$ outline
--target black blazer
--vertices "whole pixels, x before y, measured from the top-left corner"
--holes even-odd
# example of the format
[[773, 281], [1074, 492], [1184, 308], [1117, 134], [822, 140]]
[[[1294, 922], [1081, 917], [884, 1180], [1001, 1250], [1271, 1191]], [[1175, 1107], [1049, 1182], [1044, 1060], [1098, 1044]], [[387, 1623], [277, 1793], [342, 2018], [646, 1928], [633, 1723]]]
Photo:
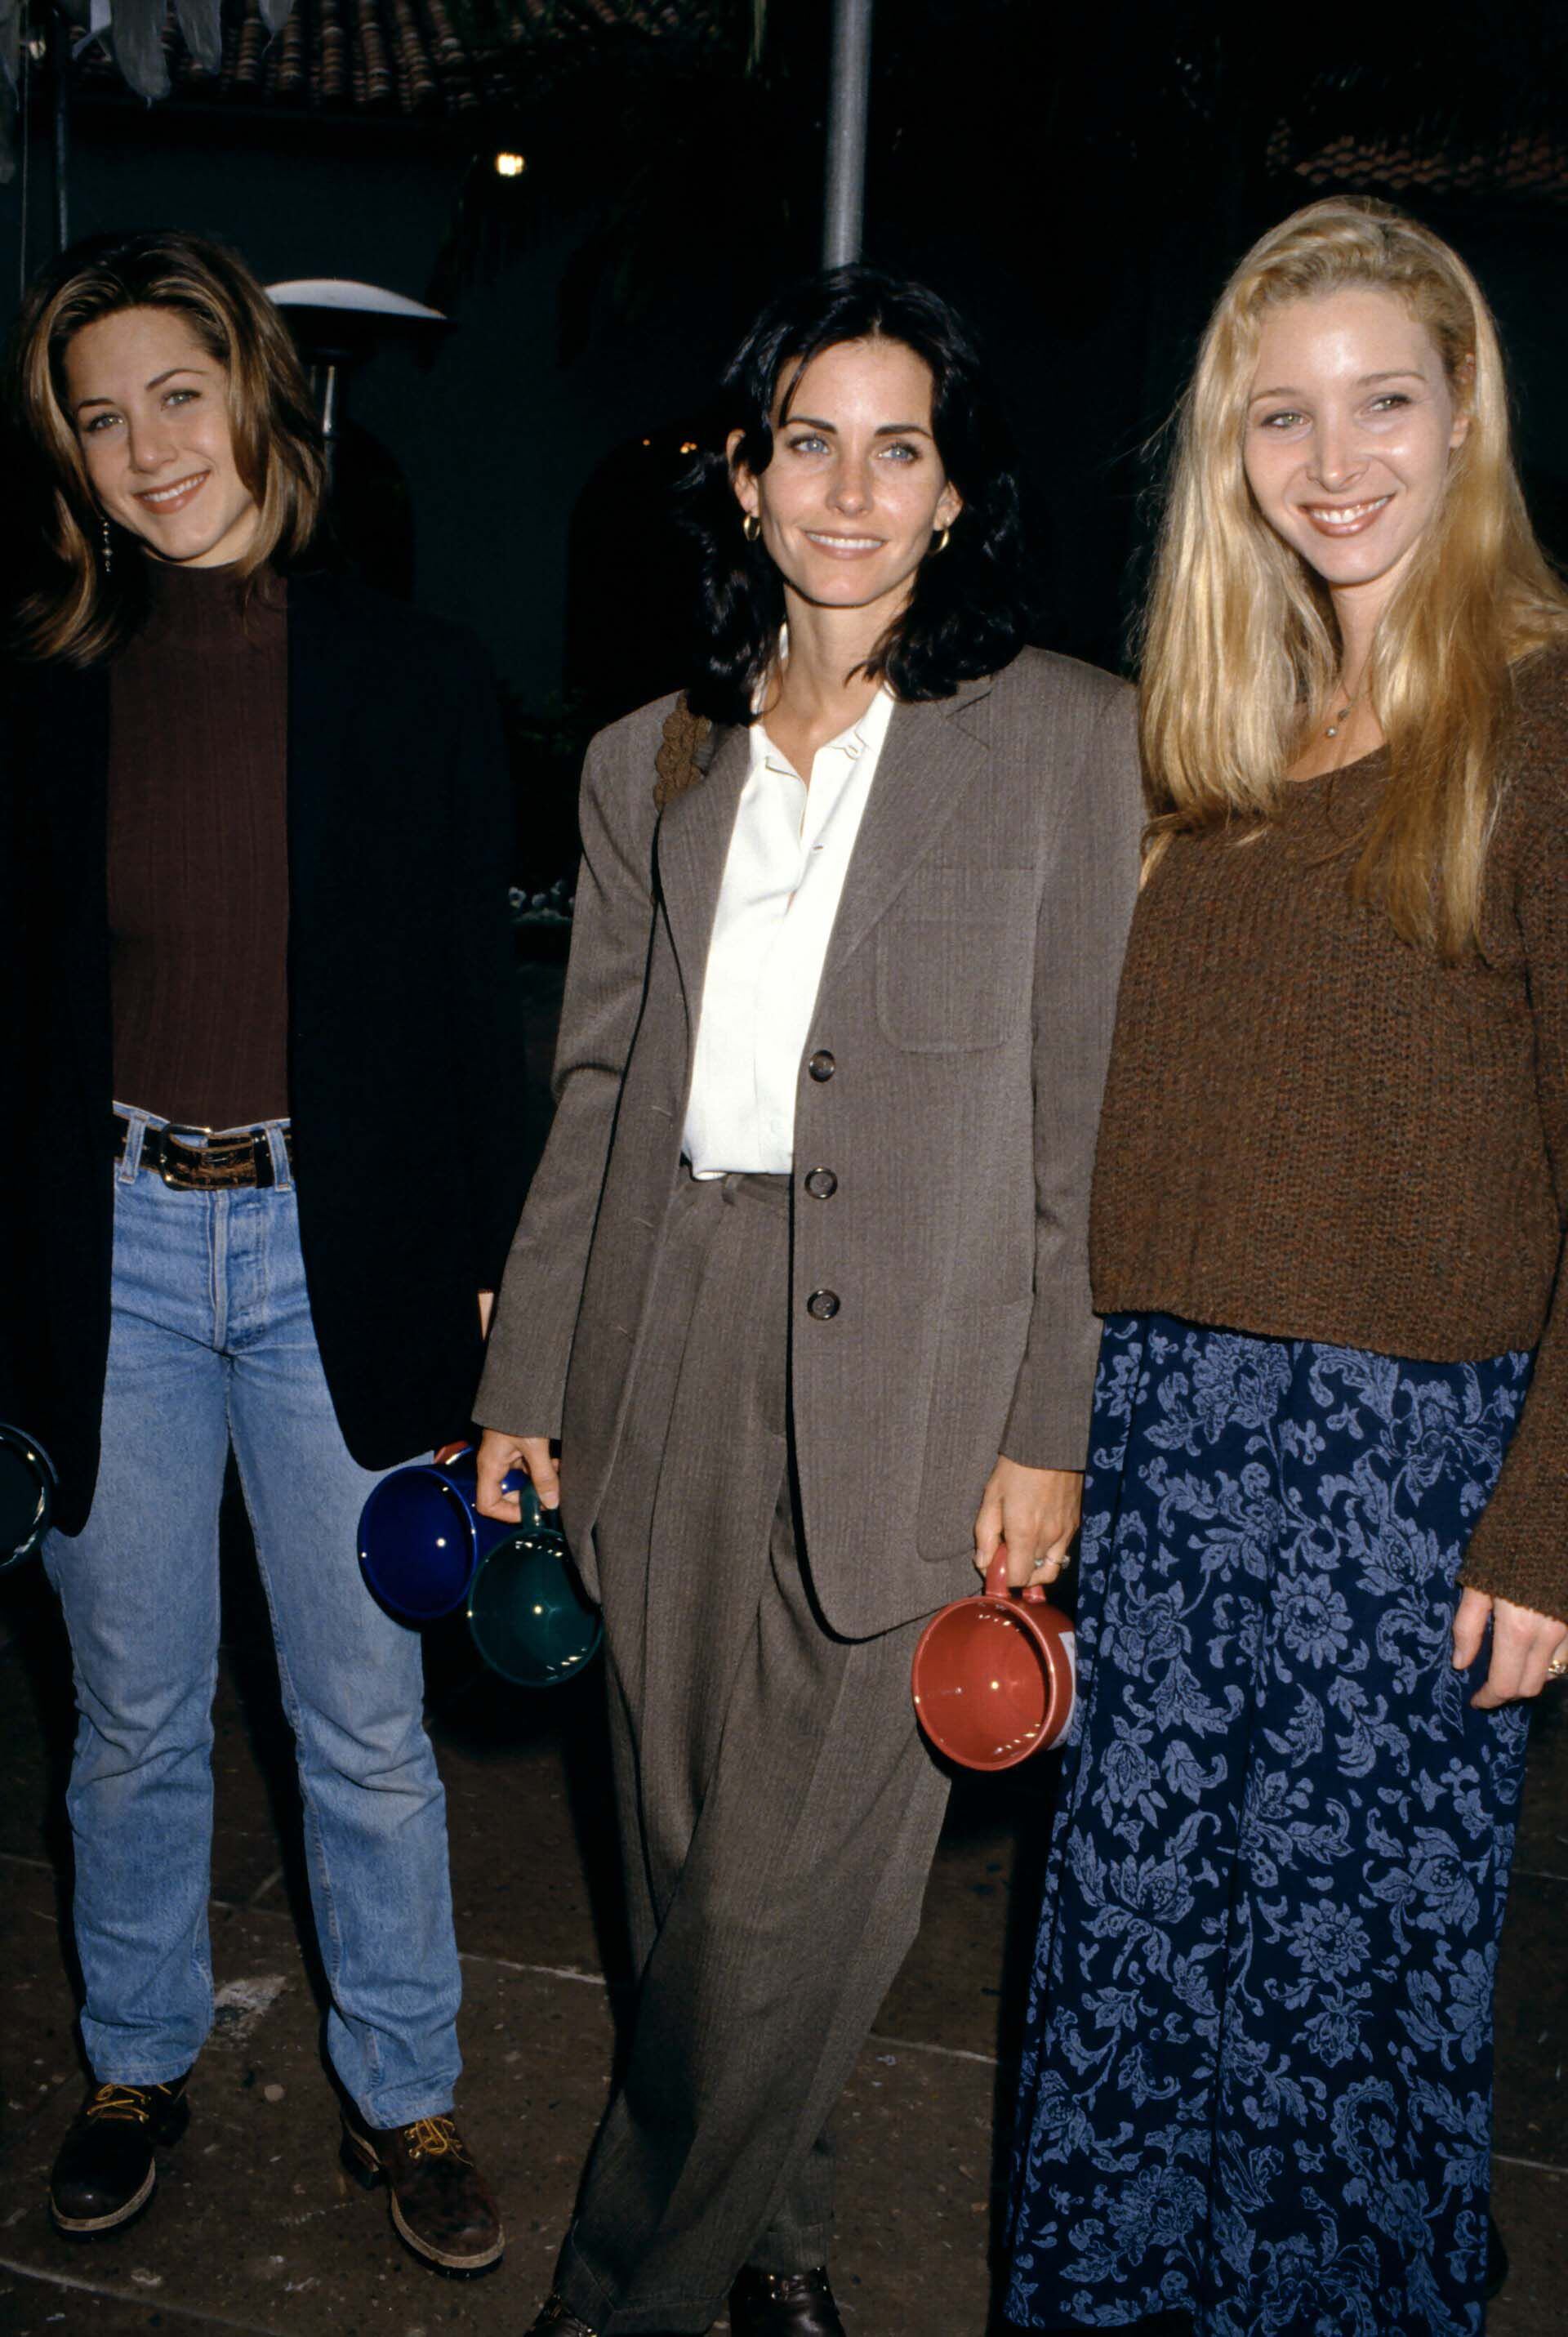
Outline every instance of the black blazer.
[[[506, 911], [512, 821], [494, 680], [473, 638], [344, 579], [309, 574], [288, 583], [289, 1078], [302, 1245], [318, 1345], [346, 1442], [361, 1465], [385, 1468], [465, 1429], [482, 1359], [475, 1294], [497, 1286], [528, 1178], [527, 1096]], [[108, 673], [33, 668], [13, 680], [5, 711], [7, 865], [0, 881], [0, 973], [5, 983], [0, 1054], [0, 1407], [45, 1444], [62, 1478], [61, 1525], [73, 1532], [86, 1521], [95, 1478], [109, 1325], [112, 1209], [111, 953], [107, 911]]]

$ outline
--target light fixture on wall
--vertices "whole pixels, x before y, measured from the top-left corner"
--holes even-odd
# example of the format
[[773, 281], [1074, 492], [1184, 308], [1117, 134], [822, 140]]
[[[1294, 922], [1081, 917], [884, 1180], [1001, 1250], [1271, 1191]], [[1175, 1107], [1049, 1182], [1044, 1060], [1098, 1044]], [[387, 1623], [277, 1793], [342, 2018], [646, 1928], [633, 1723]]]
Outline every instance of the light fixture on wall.
[[499, 176], [508, 179], [515, 179], [523, 174], [527, 168], [526, 159], [522, 154], [513, 152], [501, 152], [494, 156], [494, 170]]

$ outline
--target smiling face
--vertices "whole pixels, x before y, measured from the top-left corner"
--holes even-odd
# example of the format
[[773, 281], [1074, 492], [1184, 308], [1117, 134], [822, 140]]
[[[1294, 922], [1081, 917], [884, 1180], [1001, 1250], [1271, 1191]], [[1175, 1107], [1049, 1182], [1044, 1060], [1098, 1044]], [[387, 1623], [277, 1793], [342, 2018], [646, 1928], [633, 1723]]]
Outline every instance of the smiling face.
[[1384, 606], [1440, 504], [1453, 453], [1463, 441], [1469, 425], [1431, 334], [1394, 293], [1368, 288], [1293, 300], [1268, 312], [1259, 347], [1243, 441], [1245, 473], [1260, 510], [1273, 531], [1296, 550], [1338, 597], [1349, 593], [1368, 611]]
[[[890, 619], [906, 605], [917, 568], [931, 548], [933, 533], [957, 521], [962, 500], [948, 481], [932, 433], [933, 377], [926, 362], [901, 342], [872, 339], [845, 342], [820, 352], [795, 383], [794, 365], [785, 365], [774, 413], [774, 455], [760, 476], [737, 467], [735, 489], [744, 511], [760, 520], [763, 542], [788, 586], [806, 602], [830, 608], [872, 611]], [[730, 440], [732, 460], [740, 440], [738, 432]]]
[[66, 403], [94, 495], [105, 515], [141, 538], [159, 559], [195, 567], [224, 565], [244, 556], [259, 519], [257, 504], [236, 467], [227, 396], [227, 374], [177, 310], [137, 307], [98, 318], [74, 334], [64, 356]]

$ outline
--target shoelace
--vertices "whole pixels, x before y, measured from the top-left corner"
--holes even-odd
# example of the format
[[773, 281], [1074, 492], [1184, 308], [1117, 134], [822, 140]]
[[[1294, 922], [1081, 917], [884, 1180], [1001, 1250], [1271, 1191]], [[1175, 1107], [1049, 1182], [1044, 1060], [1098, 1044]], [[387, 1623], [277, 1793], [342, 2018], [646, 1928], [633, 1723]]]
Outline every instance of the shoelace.
[[131, 2122], [147, 2123], [151, 2117], [150, 2090], [111, 2082], [99, 2087], [86, 2110], [86, 2117], [95, 2122], [126, 2118]]
[[541, 2322], [547, 2322], [552, 2313], [556, 2316], [553, 2326], [560, 2337], [596, 2337], [596, 2332], [585, 2322], [570, 2313], [556, 2291], [550, 2293], [541, 2311]]
[[471, 2163], [451, 2117], [444, 2115], [413, 2121], [408, 2128], [410, 2154], [437, 2157], [451, 2154], [463, 2163]]

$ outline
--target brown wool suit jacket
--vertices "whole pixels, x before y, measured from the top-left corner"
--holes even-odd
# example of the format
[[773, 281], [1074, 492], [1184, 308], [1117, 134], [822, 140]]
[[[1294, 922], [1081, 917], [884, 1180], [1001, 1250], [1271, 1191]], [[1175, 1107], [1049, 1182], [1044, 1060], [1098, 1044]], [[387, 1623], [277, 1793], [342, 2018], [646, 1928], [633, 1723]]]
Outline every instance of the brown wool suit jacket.
[[[818, 1599], [832, 1628], [856, 1638], [893, 1628], [972, 1588], [972, 1521], [998, 1451], [1031, 1466], [1083, 1467], [1098, 1335], [1087, 1286], [1086, 1217], [1092, 1158], [1123, 947], [1134, 902], [1142, 819], [1132, 690], [1096, 669], [1033, 650], [948, 700], [895, 709], [842, 895], [799, 1079], [792, 1281], [792, 1408], [806, 1549]], [[592, 1536], [638, 1353], [661, 1332], [650, 1305], [668, 1200], [674, 1188], [709, 936], [748, 755], [744, 729], [720, 730], [703, 780], [657, 811], [655, 761], [670, 699], [619, 721], [592, 742], [581, 791], [583, 856], [555, 1075], [558, 1114], [511, 1251], [474, 1416], [509, 1433], [560, 1435], [565, 1527], [589, 1590], [598, 1590]], [[837, 1181], [823, 1198], [805, 1180], [820, 1168]]]

